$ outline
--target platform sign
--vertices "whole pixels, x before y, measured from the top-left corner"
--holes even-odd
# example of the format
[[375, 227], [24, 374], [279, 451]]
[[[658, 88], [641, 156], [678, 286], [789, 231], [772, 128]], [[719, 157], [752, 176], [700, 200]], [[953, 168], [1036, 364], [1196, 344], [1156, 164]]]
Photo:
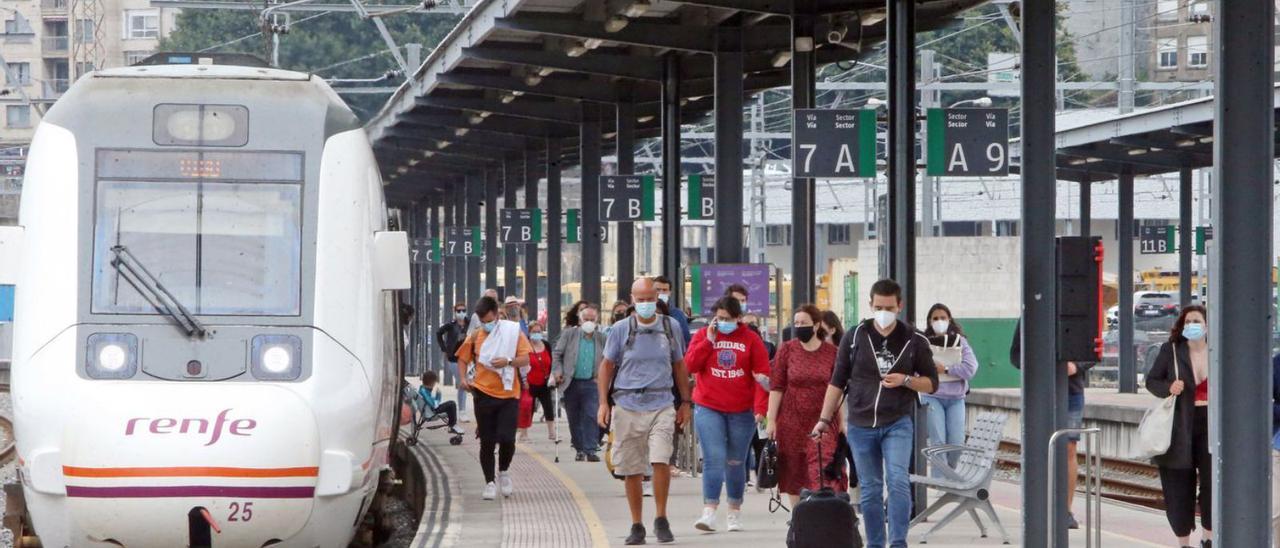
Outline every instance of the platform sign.
[[532, 208], [530, 209], [504, 209], [500, 211], [501, 242], [505, 244], [536, 244], [542, 242], [543, 222], [542, 209]]
[[441, 240], [438, 238], [416, 238], [411, 240], [410, 255], [412, 264], [437, 264], [441, 262]]
[[945, 109], [929, 109], [927, 113], [927, 174], [934, 176], [1007, 176], [1009, 172], [1008, 151], [1009, 133], [1007, 109], [985, 108], [949, 108]]
[[793, 130], [792, 172], [796, 178], [861, 178], [874, 177], [876, 172], [876, 112], [871, 109], [798, 109], [794, 111]]
[[600, 196], [599, 213], [601, 222], [615, 221], [620, 222], [651, 221], [656, 219], [655, 201], [656, 189], [655, 177], [650, 175], [613, 175], [600, 177]]
[[715, 220], [714, 174], [697, 174], [688, 176], [687, 187], [687, 208], [689, 220]]
[[[561, 238], [567, 243], [574, 244], [582, 243], [581, 209], [573, 208], [565, 211], [566, 220], [564, 233], [561, 234]], [[602, 243], [609, 243], [609, 229], [607, 224], [601, 224], [601, 239]]]
[[446, 227], [444, 257], [482, 257], [483, 247], [481, 238], [482, 232], [480, 227]]
[[702, 264], [691, 267], [693, 287], [693, 296], [692, 301], [697, 307], [694, 312], [710, 316], [714, 314], [714, 305], [724, 295], [726, 288], [734, 284], [742, 284], [749, 292], [746, 307], [744, 311], [766, 316], [770, 314], [770, 279], [772, 268], [769, 264]]
[[1211, 226], [1196, 227], [1195, 238], [1195, 251], [1196, 255], [1206, 255], [1206, 242], [1213, 239], [1213, 227]]
[[1140, 229], [1139, 239], [1140, 253], [1145, 255], [1150, 254], [1171, 254], [1176, 252], [1176, 227], [1170, 226], [1142, 226]]

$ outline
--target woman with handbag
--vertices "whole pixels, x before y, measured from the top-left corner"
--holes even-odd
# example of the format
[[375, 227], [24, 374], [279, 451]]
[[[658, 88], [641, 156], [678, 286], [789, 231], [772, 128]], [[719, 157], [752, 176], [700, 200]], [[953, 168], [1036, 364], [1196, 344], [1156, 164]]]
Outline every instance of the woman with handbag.
[[[946, 444], [963, 445], [965, 439], [966, 417], [965, 399], [969, 389], [969, 382], [976, 374], [979, 364], [960, 326], [954, 319], [949, 308], [939, 302], [931, 307], [927, 315], [929, 324], [924, 334], [930, 341], [939, 378], [939, 386], [935, 394], [921, 394], [920, 399], [928, 411], [928, 445]], [[954, 452], [948, 456], [948, 460], [954, 467], [960, 457], [960, 452]]]
[[1195, 518], [1198, 498], [1202, 529], [1201, 548], [1212, 548], [1212, 490], [1211, 463], [1208, 446], [1208, 399], [1209, 351], [1207, 341], [1207, 312], [1203, 306], [1193, 305], [1184, 308], [1172, 328], [1169, 341], [1163, 344], [1155, 361], [1145, 380], [1146, 389], [1159, 398], [1176, 397], [1168, 451], [1152, 459], [1158, 465], [1168, 521], [1181, 547], [1190, 547], [1190, 535], [1195, 529]]
[[[793, 317], [793, 338], [780, 345], [771, 369], [769, 403], [766, 421], [766, 437], [776, 443], [778, 458], [778, 489], [789, 496], [792, 507], [798, 503], [801, 489], [816, 490], [825, 485], [843, 492], [847, 483], [842, 466], [834, 479], [821, 479], [812, 474], [819, 463], [833, 463], [841, 434], [832, 429], [816, 445], [810, 438], [810, 431], [820, 416], [824, 396], [835, 365], [837, 348], [825, 340], [828, 334], [822, 324], [822, 312], [815, 305], [807, 304], [798, 308]], [[820, 460], [817, 453], [819, 446], [824, 454]], [[843, 420], [835, 420], [832, 424], [843, 425]]]

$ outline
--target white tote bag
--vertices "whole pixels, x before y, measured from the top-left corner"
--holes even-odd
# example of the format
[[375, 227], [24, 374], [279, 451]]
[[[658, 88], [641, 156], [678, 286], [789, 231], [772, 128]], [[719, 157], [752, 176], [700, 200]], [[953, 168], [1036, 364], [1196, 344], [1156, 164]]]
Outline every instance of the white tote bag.
[[[1178, 396], [1170, 395], [1162, 400], [1146, 411], [1138, 427], [1138, 436], [1136, 441], [1132, 458], [1137, 459], [1147, 459], [1166, 454], [1170, 447], [1176, 411], [1176, 403]], [[1174, 367], [1175, 381], [1179, 380], [1176, 344], [1172, 348], [1174, 359]]]
[[[962, 348], [959, 344], [959, 337], [953, 339], [944, 334], [941, 346], [931, 344], [931, 349], [935, 360], [941, 363], [948, 368], [953, 367], [961, 362], [962, 358]], [[959, 381], [964, 380], [959, 377], [952, 375], [938, 373], [939, 382]]]

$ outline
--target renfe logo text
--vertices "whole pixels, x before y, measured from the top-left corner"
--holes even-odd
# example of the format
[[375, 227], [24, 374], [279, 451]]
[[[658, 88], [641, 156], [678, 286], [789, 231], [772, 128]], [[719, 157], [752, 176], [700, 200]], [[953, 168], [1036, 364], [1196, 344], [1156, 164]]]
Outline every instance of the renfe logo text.
[[127, 421], [125, 431], [125, 436], [133, 436], [135, 432], [144, 433], [143, 430], [155, 435], [188, 434], [210, 435], [209, 440], [204, 446], [210, 446], [218, 442], [221, 438], [224, 430], [235, 436], [250, 436], [252, 431], [256, 426], [256, 421], [248, 418], [231, 420], [226, 417], [232, 409], [225, 409], [219, 413], [213, 423], [211, 433], [209, 420], [202, 418], [132, 418]]

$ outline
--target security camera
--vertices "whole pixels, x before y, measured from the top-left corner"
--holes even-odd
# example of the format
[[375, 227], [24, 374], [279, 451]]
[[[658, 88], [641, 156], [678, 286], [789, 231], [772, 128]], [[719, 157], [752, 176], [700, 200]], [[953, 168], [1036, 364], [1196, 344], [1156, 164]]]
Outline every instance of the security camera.
[[837, 44], [843, 41], [848, 32], [848, 28], [843, 22], [835, 22], [827, 34], [828, 43]]

